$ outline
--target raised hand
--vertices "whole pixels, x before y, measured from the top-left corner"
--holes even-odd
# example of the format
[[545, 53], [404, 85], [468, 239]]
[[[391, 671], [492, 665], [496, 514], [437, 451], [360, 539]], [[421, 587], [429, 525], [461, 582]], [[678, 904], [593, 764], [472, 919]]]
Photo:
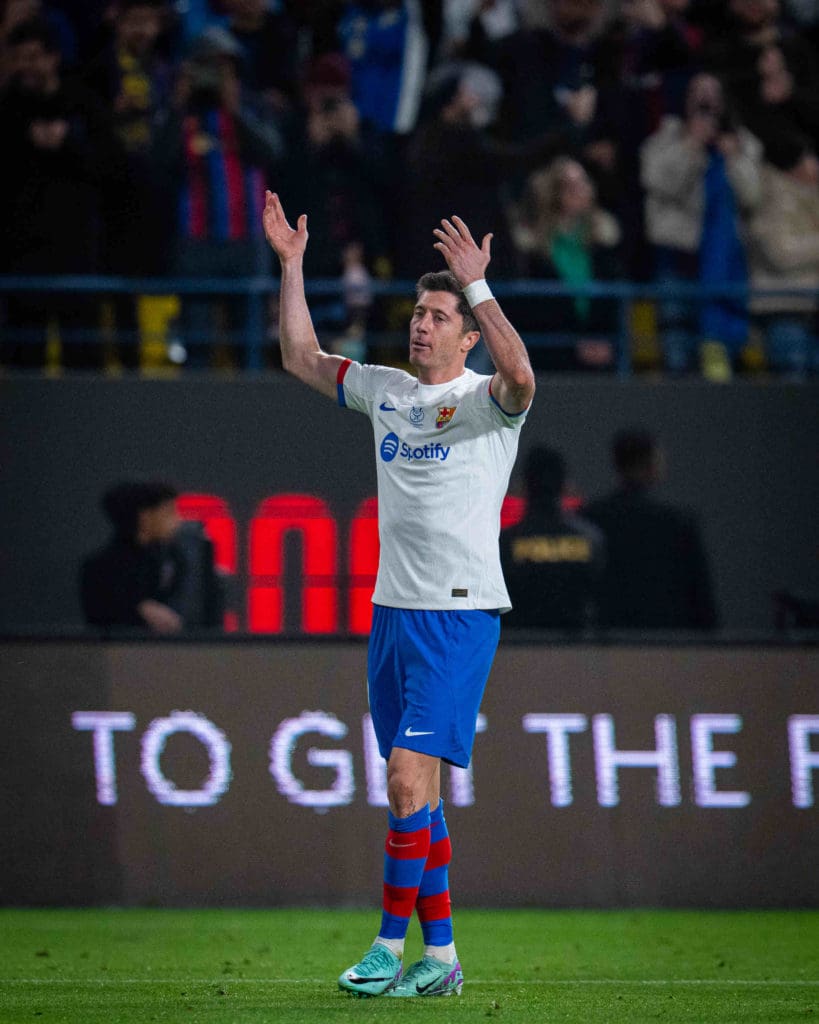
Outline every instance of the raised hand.
[[302, 258], [307, 245], [308, 235], [306, 224], [307, 220], [305, 213], [299, 216], [295, 231], [288, 223], [278, 196], [268, 190], [265, 197], [265, 207], [263, 213], [263, 225], [266, 238], [282, 262]]
[[452, 221], [446, 219], [442, 220], [442, 228], [437, 228], [432, 232], [438, 240], [433, 246], [442, 253], [448, 266], [462, 287], [474, 281], [484, 278], [486, 270], [491, 258], [490, 253], [491, 233], [485, 235], [479, 248], [465, 223], [458, 216], [453, 216]]

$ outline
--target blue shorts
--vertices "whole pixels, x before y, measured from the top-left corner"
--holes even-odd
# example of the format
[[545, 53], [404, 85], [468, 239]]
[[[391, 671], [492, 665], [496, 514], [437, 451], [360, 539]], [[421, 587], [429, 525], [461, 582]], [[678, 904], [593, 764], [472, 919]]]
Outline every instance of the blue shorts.
[[381, 755], [387, 760], [394, 746], [440, 758], [461, 767], [467, 767], [470, 760], [479, 708], [498, 643], [500, 631], [500, 612], [479, 610], [455, 611], [446, 610], [428, 611], [401, 609], [375, 605], [368, 652], [368, 684], [370, 711]]

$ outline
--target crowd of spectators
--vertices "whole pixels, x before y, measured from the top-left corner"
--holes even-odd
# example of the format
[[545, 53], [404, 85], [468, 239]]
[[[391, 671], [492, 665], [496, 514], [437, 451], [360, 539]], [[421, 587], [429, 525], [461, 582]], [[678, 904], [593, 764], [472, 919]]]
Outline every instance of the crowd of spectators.
[[[269, 0], [7, 0], [0, 4], [0, 134], [8, 155], [2, 214], [2, 274], [156, 276], [239, 279], [272, 272], [259, 225], [264, 187], [280, 192], [288, 209], [309, 214], [308, 275], [346, 281], [341, 300], [317, 305], [317, 324], [340, 350], [366, 355], [366, 325], [388, 331], [402, 321], [401, 302], [372, 304], [371, 279], [414, 279], [431, 264], [432, 226], [457, 211], [477, 235], [494, 232], [492, 278], [553, 280], [577, 287], [600, 279], [709, 286], [700, 300], [663, 297], [655, 307], [663, 364], [670, 373], [698, 371], [715, 380], [730, 378], [755, 340], [773, 370], [799, 377], [817, 369], [816, 314], [819, 272], [819, 13], [809, 0]], [[99, 295], [56, 290], [5, 296], [1, 363], [40, 368], [56, 329], [64, 366], [102, 367]], [[538, 369], [610, 369], [619, 313], [613, 300], [577, 294], [556, 299], [515, 298], [507, 311], [533, 339], [533, 360]], [[243, 365], [247, 304], [205, 291], [181, 294], [179, 358], [191, 365]], [[126, 293], [108, 304], [115, 356], [125, 367], [137, 366], [137, 303]], [[786, 291], [747, 301], [746, 286]], [[270, 327], [266, 358], [275, 366], [275, 327]]]

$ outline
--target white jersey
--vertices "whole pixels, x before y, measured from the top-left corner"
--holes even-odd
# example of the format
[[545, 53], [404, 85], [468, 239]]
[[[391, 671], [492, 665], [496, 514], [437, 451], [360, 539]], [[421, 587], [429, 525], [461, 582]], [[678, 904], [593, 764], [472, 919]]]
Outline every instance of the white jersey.
[[373, 602], [390, 607], [427, 610], [488, 609], [509, 610], [510, 604], [502, 573], [499, 553], [500, 511], [516, 455], [525, 412], [515, 415], [504, 412], [491, 395], [491, 378], [466, 369], [460, 377], [442, 384], [425, 385], [403, 370], [345, 362], [339, 374], [339, 404], [367, 414], [373, 425], [377, 469], [380, 558]]

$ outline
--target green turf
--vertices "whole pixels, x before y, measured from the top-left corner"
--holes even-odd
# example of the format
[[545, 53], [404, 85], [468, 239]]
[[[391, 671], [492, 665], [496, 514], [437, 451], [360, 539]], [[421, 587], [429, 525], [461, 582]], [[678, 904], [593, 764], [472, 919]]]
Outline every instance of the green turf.
[[[115, 1024], [150, 1021], [289, 1024], [386, 1021], [527, 1022], [587, 1024], [639, 1024], [643, 1022], [748, 1022], [819, 1021], [819, 911], [751, 912], [460, 911], [456, 918], [456, 938], [466, 980], [461, 998], [405, 1000], [356, 1000], [337, 991], [335, 978], [369, 946], [378, 917], [375, 912], [319, 910], [228, 911], [110, 910], [0, 910], [0, 1022]], [[414, 923], [408, 941], [408, 958], [420, 951], [420, 935]]]

